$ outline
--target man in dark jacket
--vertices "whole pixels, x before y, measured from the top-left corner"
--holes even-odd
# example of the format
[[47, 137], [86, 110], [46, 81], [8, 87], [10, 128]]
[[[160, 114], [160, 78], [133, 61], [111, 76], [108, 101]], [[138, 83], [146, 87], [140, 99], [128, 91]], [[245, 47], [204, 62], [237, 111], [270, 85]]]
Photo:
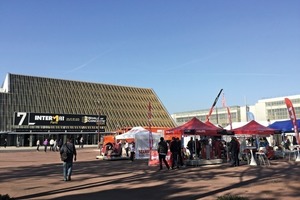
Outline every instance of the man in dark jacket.
[[171, 142], [170, 144], [170, 148], [172, 160], [172, 169], [175, 169], [175, 165], [178, 169], [178, 153], [179, 149], [178, 148], [178, 144], [175, 138], [176, 137], [173, 137]]
[[230, 145], [229, 147], [229, 151], [231, 154], [231, 162], [232, 162], [231, 166], [239, 166], [239, 157], [238, 159], [240, 145], [236, 138], [234, 137], [232, 137], [232, 139], [229, 145]]
[[183, 166], [184, 165], [183, 161], [182, 148], [181, 139], [180, 141], [178, 137], [177, 136], [176, 140], [178, 148], [178, 161], [177, 159], [178, 165]]
[[190, 153], [190, 155], [189, 159], [192, 160], [194, 157], [195, 147], [195, 143], [193, 139], [193, 137], [191, 137], [187, 145], [187, 147]]
[[166, 160], [166, 156], [168, 152], [168, 146], [166, 142], [162, 136], [160, 139], [160, 142], [158, 144], [158, 149], [157, 149], [159, 156], [160, 170], [162, 170], [162, 163], [163, 161], [169, 171], [170, 168], [168, 162]]
[[63, 161], [63, 171], [64, 181], [71, 181], [72, 170], [73, 164], [73, 160], [76, 161], [76, 157], [77, 155], [76, 151], [75, 146], [72, 142], [71, 138], [68, 138], [66, 143], [61, 146], [60, 151], [61, 157], [63, 157], [62, 154], [65, 153], [67, 154], [67, 158], [64, 160]]

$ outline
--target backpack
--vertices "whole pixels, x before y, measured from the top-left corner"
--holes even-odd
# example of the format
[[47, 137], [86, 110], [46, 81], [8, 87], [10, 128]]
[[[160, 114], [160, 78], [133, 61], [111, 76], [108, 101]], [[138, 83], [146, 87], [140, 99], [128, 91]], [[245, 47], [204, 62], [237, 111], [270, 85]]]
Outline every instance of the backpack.
[[66, 161], [68, 158], [68, 150], [70, 150], [67, 145], [66, 143], [64, 146], [63, 144], [63, 152], [61, 154], [61, 161]]
[[61, 161], [66, 161], [68, 157], [68, 156], [66, 151], [64, 151], [61, 155]]

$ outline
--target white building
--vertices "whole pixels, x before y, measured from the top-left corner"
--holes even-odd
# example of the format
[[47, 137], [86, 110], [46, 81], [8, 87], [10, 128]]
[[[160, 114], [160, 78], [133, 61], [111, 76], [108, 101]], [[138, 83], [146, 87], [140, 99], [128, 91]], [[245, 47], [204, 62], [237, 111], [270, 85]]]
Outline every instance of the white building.
[[[253, 119], [264, 124], [268, 121], [271, 122], [289, 119], [289, 115], [287, 109], [284, 99], [289, 98], [292, 102], [295, 109], [296, 115], [300, 120], [300, 95], [294, 95], [292, 96], [288, 96], [280, 97], [265, 99], [258, 100], [258, 101], [255, 105], [239, 106], [230, 106], [230, 111], [231, 119], [232, 123], [237, 122], [245, 122], [249, 121]], [[175, 122], [179, 125], [183, 124], [188, 121], [194, 117], [196, 117], [202, 121], [206, 121], [206, 117], [208, 114], [210, 109], [202, 109], [204, 110], [199, 110], [183, 112], [175, 113], [171, 115]], [[213, 124], [218, 124], [224, 127], [228, 125], [229, 123], [228, 117], [228, 113], [226, 108], [217, 108], [215, 107], [213, 112], [210, 118], [210, 122], [215, 123]]]

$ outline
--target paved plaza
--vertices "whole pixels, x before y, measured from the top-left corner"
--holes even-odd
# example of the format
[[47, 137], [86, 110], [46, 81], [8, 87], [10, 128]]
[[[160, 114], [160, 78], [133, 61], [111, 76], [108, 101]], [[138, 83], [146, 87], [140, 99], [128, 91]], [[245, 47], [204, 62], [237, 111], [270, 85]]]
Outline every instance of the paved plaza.
[[193, 167], [187, 167], [176, 170], [166, 170], [158, 171], [158, 167], [149, 167], [146, 160], [138, 160], [131, 162], [127, 160], [113, 161], [97, 160], [95, 156], [99, 155], [99, 150], [95, 147], [88, 147], [81, 149], [77, 149], [78, 153], [78, 161], [74, 163], [74, 170], [71, 182], [64, 182], [62, 174], [62, 165], [58, 152], [46, 152], [41, 151], [37, 152], [34, 148], [23, 148], [10, 147], [6, 149], [0, 147], [0, 181], [0, 194], [8, 194], [16, 199], [28, 199], [45, 200], [49, 199], [58, 200], [92, 200], [107, 199], [154, 200], [168, 199], [172, 200], [201, 199], [217, 199], [219, 196], [227, 194], [243, 196], [253, 200], [268, 199], [282, 199], [286, 200], [291, 199], [299, 199], [300, 195], [300, 162], [290, 161], [288, 159], [274, 160], [271, 161], [271, 166], [250, 166], [245, 164], [238, 167], [231, 167], [226, 163], [222, 164]]

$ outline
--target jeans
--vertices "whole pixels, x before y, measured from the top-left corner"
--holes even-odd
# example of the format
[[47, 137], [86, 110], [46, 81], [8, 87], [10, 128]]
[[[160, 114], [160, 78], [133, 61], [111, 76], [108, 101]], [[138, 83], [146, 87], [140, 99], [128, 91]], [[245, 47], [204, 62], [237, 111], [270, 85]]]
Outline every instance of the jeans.
[[70, 178], [72, 174], [72, 170], [73, 162], [63, 162], [63, 173], [64, 179], [65, 181], [69, 179]]
[[166, 155], [159, 154], [159, 157], [160, 169], [162, 169], [162, 165], [163, 161], [166, 166], [168, 170], [170, 168], [167, 161], [166, 160]]

